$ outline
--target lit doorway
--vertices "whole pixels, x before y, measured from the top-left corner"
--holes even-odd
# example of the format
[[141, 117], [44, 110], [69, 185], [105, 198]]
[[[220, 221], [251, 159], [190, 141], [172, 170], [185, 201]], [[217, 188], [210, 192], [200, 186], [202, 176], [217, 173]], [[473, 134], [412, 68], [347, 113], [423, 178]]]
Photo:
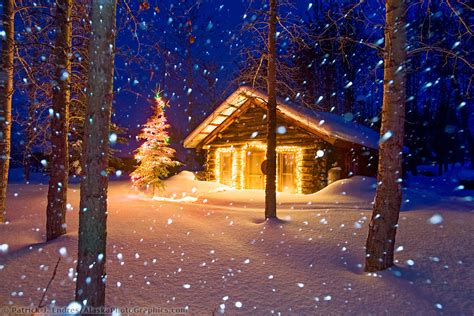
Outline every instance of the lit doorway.
[[251, 150], [247, 152], [245, 166], [246, 172], [245, 177], [246, 185], [246, 189], [264, 189], [264, 175], [261, 169], [262, 164], [265, 159], [265, 153], [266, 152], [262, 151]]
[[279, 152], [278, 155], [278, 192], [296, 193], [296, 164], [295, 153], [291, 152]]
[[232, 152], [221, 152], [219, 157], [220, 163], [220, 173], [219, 175], [220, 183], [224, 184], [228, 186], [232, 186]]

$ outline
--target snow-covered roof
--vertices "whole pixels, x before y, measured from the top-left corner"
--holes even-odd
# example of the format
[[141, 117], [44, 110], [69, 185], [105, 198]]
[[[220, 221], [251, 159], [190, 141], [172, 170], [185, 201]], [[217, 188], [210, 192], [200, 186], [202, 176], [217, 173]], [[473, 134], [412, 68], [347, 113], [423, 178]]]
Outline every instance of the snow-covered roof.
[[[283, 115], [296, 121], [307, 130], [317, 135], [356, 144], [378, 150], [379, 134], [371, 129], [351, 121], [347, 121], [342, 117], [335, 114], [313, 110], [299, 105], [288, 104], [278, 99], [277, 104], [277, 110]], [[221, 124], [242, 106], [248, 100], [254, 98], [267, 102], [268, 98], [266, 94], [250, 87], [242, 86], [233, 93], [208, 116], [193, 132], [188, 135], [184, 141], [184, 148], [195, 148]]]

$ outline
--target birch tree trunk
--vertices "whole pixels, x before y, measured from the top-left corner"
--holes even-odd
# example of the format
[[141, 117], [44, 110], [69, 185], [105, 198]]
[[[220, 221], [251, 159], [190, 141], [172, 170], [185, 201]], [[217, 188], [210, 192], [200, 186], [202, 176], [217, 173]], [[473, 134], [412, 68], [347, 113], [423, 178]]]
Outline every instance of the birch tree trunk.
[[381, 142], [379, 149], [378, 181], [373, 212], [369, 226], [369, 230], [366, 247], [365, 271], [370, 272], [383, 270], [393, 265], [395, 238], [401, 203], [402, 196], [400, 180], [402, 176], [402, 156], [404, 133], [405, 107], [406, 93], [405, 89], [406, 73], [406, 27], [405, 23], [406, 5], [405, 0], [386, 0], [386, 7], [385, 45], [384, 58], [384, 86], [382, 111]]
[[84, 173], [81, 180], [80, 201], [78, 257], [76, 291], [76, 300], [84, 306], [100, 307], [105, 305], [105, 289], [106, 273], [105, 269], [106, 257], [106, 232], [108, 179], [107, 175], [110, 125], [113, 94], [114, 56], [115, 58], [116, 0], [93, 0], [91, 18], [92, 25], [89, 52], [90, 63], [88, 85], [88, 95], [86, 115], [84, 126], [84, 143], [82, 161]]
[[66, 233], [66, 221], [65, 223], [69, 167], [68, 134], [70, 96], [70, 81], [71, 65], [70, 58], [72, 42], [72, 23], [71, 19], [72, 7], [72, 0], [56, 0], [56, 27], [55, 56], [56, 60], [55, 81], [53, 84], [53, 100], [52, 104], [53, 114], [51, 122], [51, 144], [52, 148], [50, 160], [51, 173], [50, 175], [47, 206], [47, 220], [46, 229], [48, 241], [56, 238]]
[[3, 0], [3, 13], [1, 16], [1, 20], [5, 34], [0, 34], [1, 48], [0, 57], [1, 55], [0, 66], [0, 222], [5, 222], [6, 204], [6, 194], [7, 188], [10, 157], [11, 137], [11, 112], [13, 89], [13, 76], [14, 38], [14, 0]]
[[276, 94], [276, 30], [277, 4], [277, 0], [270, 0], [269, 19], [268, 23], [269, 27], [268, 40], [267, 78], [268, 101], [267, 107], [267, 140], [266, 163], [266, 175], [265, 198], [265, 218], [277, 218], [276, 207], [276, 109], [277, 105]]

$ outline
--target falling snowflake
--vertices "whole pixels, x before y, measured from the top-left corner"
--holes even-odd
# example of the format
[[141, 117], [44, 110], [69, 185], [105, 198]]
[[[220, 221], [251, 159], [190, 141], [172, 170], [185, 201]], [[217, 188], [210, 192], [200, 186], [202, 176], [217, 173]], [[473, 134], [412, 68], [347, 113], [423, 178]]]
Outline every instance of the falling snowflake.
[[439, 224], [443, 222], [443, 217], [439, 214], [434, 214], [433, 216], [429, 218], [428, 222], [431, 224], [435, 225]]

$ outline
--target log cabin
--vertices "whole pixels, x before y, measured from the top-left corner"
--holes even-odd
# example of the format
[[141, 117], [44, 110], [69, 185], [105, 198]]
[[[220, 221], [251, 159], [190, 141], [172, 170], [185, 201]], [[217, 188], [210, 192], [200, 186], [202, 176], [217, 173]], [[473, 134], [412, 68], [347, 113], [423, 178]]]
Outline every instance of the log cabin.
[[[283, 192], [308, 194], [320, 190], [335, 180], [356, 175], [375, 176], [377, 165], [377, 152], [379, 137], [378, 133], [369, 128], [347, 120], [336, 114], [318, 111], [278, 100], [277, 107], [277, 190]], [[207, 181], [215, 181], [237, 189], [264, 189], [265, 177], [266, 131], [266, 111], [267, 97], [265, 93], [245, 86], [237, 89], [188, 135], [184, 141], [184, 148], [193, 148], [199, 151], [205, 150], [205, 177]]]

